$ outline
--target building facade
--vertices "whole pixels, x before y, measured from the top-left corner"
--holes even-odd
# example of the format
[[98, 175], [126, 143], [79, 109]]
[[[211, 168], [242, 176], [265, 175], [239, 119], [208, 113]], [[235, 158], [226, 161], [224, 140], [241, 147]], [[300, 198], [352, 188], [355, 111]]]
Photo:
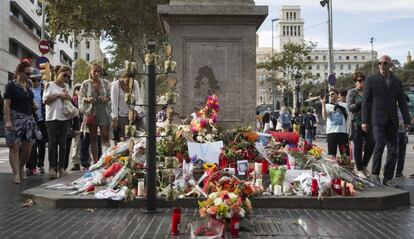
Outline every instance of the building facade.
[[[284, 5], [279, 12], [279, 18], [276, 19], [275, 34], [275, 47], [274, 52], [278, 52], [282, 51], [285, 44], [291, 42], [300, 44], [304, 42], [304, 19], [302, 19], [299, 5], [288, 6]], [[334, 74], [338, 77], [353, 73], [358, 68], [363, 66], [366, 62], [370, 62], [377, 59], [377, 51], [357, 49], [334, 49], [334, 63], [333, 61]], [[314, 75], [315, 80], [311, 83], [318, 83], [325, 82], [329, 76], [328, 61], [328, 49], [317, 48], [312, 51], [308, 57], [314, 63], [306, 70]], [[273, 101], [272, 96], [272, 86], [265, 83], [266, 75], [272, 75], [263, 69], [257, 69], [257, 74], [256, 78], [257, 84], [257, 105], [272, 105]], [[263, 62], [270, 58], [272, 54], [272, 48], [268, 47], [257, 47], [256, 53], [257, 55], [257, 63]], [[276, 87], [275, 102], [281, 101], [282, 97], [281, 87]], [[290, 89], [293, 90], [295, 83], [291, 82]], [[279, 75], [277, 77], [283, 77]]]
[[86, 61], [87, 63], [94, 62], [103, 63], [105, 59], [100, 47], [100, 43], [101, 43], [99, 38], [86, 38], [78, 40], [76, 38], [74, 45], [74, 60], [82, 59]]
[[[42, 56], [38, 49], [38, 44], [41, 38], [42, 15], [41, 17], [42, 1], [38, 0], [1, 0], [0, 5], [0, 91], [4, 93], [4, 88], [8, 81], [12, 79], [13, 73], [20, 59], [25, 58], [31, 59], [33, 66], [38, 57]], [[45, 31], [45, 38], [50, 42], [50, 52], [44, 55], [49, 61], [53, 65], [65, 64], [73, 67], [73, 63], [76, 57], [80, 57], [84, 59], [88, 62], [97, 59], [101, 62], [102, 54], [99, 47], [100, 40], [89, 40], [89, 49], [85, 46], [84, 55], [75, 54], [75, 37], [71, 37], [52, 39], [49, 34]], [[78, 51], [82, 53], [82, 48]]]

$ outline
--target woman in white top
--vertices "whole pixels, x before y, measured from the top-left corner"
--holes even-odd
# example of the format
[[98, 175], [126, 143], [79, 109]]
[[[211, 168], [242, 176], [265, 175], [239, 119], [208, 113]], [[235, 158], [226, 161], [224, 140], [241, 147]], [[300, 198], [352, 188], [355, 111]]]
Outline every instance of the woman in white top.
[[57, 173], [59, 173], [59, 177], [63, 176], [64, 172], [65, 156], [67, 148], [66, 149], [66, 144], [70, 123], [70, 119], [63, 114], [62, 110], [64, 107], [64, 100], [71, 100], [69, 93], [69, 86], [65, 83], [66, 79], [70, 79], [71, 75], [71, 68], [67, 66], [61, 66], [57, 73], [57, 76], [54, 81], [48, 83], [44, 90], [43, 99], [45, 106], [46, 125], [48, 134], [48, 148], [49, 170], [49, 176], [52, 180], [58, 177]]
[[[125, 126], [129, 124], [128, 115], [130, 110], [133, 110], [134, 112], [135, 121], [142, 120], [144, 119], [138, 119], [137, 116], [141, 114], [142, 110], [140, 106], [140, 90], [138, 82], [135, 80], [133, 81], [132, 92], [135, 98], [135, 105], [127, 105], [125, 101], [125, 95], [131, 91], [129, 84], [129, 79], [134, 76], [125, 72], [120, 76], [120, 79], [112, 83], [111, 92], [111, 108], [112, 128], [114, 132], [114, 141], [119, 142], [121, 138], [125, 137]], [[136, 122], [134, 125], [139, 126], [135, 124], [140, 122]]]

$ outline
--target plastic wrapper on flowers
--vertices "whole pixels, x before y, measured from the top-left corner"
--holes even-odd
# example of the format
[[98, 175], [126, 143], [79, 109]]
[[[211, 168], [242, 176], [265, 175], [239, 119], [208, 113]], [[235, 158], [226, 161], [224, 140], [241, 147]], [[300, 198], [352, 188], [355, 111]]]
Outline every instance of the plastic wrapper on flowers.
[[98, 161], [98, 162], [90, 166], [89, 171], [93, 171], [109, 164], [113, 161], [116, 156], [119, 156], [123, 154], [128, 154], [129, 148], [129, 141], [125, 142], [122, 142], [115, 146], [113, 146], [111, 150], [103, 155], [101, 157]]

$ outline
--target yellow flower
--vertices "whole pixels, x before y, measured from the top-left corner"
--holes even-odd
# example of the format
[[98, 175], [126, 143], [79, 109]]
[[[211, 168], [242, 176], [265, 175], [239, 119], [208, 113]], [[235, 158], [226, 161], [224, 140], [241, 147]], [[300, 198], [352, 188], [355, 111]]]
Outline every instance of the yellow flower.
[[204, 163], [203, 165], [203, 169], [206, 170], [213, 169], [213, 171], [216, 167], [216, 164], [212, 163]]

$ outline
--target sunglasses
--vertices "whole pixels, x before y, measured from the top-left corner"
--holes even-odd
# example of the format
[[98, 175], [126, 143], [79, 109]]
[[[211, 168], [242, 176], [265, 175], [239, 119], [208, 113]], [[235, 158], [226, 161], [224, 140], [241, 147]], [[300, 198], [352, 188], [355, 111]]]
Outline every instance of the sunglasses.
[[389, 63], [385, 61], [383, 62], [378, 62], [378, 65], [382, 65], [387, 66], [388, 64]]
[[40, 80], [38, 79], [31, 79], [32, 82], [40, 82]]
[[359, 80], [356, 80], [356, 82], [360, 82], [361, 83], [365, 81], [366, 80], [361, 79], [357, 79]]
[[64, 75], [61, 76], [65, 78], [70, 78], [72, 76], [68, 74], [64, 74]]

